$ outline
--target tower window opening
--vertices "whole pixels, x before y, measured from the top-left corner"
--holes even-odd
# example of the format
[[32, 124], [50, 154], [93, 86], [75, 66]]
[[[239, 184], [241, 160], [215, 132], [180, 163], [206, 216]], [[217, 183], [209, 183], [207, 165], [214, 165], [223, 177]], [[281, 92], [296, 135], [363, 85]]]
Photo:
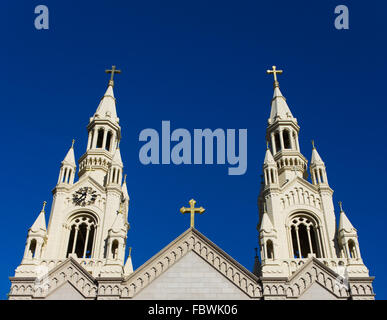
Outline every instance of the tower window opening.
[[104, 131], [105, 130], [102, 129], [98, 130], [98, 132], [97, 143], [96, 148], [102, 148], [103, 142]]
[[357, 258], [356, 250], [356, 246], [353, 240], [352, 239], [348, 241], [349, 255], [350, 255], [349, 258], [353, 258], [351, 259]]
[[305, 216], [297, 216], [292, 219], [290, 228], [292, 245], [293, 249], [293, 258], [307, 258], [309, 253], [313, 253], [318, 258], [322, 257], [322, 249], [319, 243], [320, 240], [318, 227], [316, 223], [309, 218]]
[[30, 243], [29, 250], [29, 254], [31, 258], [34, 258], [35, 256], [37, 243], [36, 239], [32, 239]]
[[111, 147], [112, 133], [110, 130], [107, 134], [107, 136], [105, 148], [108, 151], [110, 151]]
[[270, 240], [268, 240], [266, 244], [267, 252], [267, 259], [274, 259], [274, 255], [273, 242]]
[[68, 257], [70, 253], [71, 254], [75, 253], [78, 258], [91, 258], [92, 256], [93, 247], [95, 235], [95, 229], [96, 225], [94, 219], [89, 216], [80, 216], [72, 221], [70, 232], [66, 257]]
[[284, 149], [291, 149], [290, 135], [288, 130], [284, 130], [283, 133]]
[[66, 167], [63, 174], [62, 181], [60, 182], [64, 183], [67, 181], [65, 181], [67, 174], [67, 169]]
[[118, 240], [114, 240], [112, 244], [111, 251], [111, 252], [113, 259], [117, 259], [118, 257]]
[[274, 177], [274, 173], [272, 168], [270, 171], [271, 181], [271, 183], [275, 183]]
[[89, 148], [90, 150], [92, 148], [94, 140], [94, 130], [89, 134], [91, 134], [91, 138]]
[[276, 132], [274, 136], [275, 138], [275, 142], [276, 150], [277, 152], [281, 150], [281, 146], [279, 132]]

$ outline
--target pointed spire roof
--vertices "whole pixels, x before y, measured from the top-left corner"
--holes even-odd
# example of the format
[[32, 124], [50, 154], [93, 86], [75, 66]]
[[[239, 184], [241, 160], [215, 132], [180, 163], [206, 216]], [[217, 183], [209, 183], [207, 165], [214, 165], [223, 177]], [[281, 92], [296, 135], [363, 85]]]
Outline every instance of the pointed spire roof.
[[271, 104], [271, 108], [270, 119], [273, 121], [277, 119], [278, 118], [283, 120], [291, 118], [293, 118], [293, 116], [288, 106], [285, 98], [282, 94], [279, 88], [278, 84], [274, 86], [274, 92]]
[[126, 176], [127, 176], [125, 173], [124, 177], [124, 181], [122, 185], [122, 190], [124, 198], [125, 199], [129, 200], [130, 198], [128, 193], [126, 181]]
[[348, 233], [352, 232], [356, 232], [356, 230], [351, 223], [342, 208], [342, 204], [343, 203], [339, 202], [340, 208], [340, 218], [339, 227], [339, 231], [344, 231]]
[[133, 273], [133, 268], [131, 256], [131, 249], [132, 249], [130, 246], [129, 250], [129, 254], [124, 266], [124, 275], [126, 276], [132, 273]]
[[68, 164], [66, 165], [76, 166], [74, 151], [74, 144], [75, 140], [73, 138], [72, 144], [63, 161], [62, 160], [62, 164]]
[[324, 163], [319, 154], [317, 151], [316, 147], [315, 149], [314, 141], [312, 139], [312, 145], [313, 147], [311, 159], [311, 165], [314, 164], [324, 164]]
[[271, 123], [277, 119], [281, 119], [284, 120], [289, 119], [293, 119], [293, 116], [288, 106], [285, 98], [282, 94], [279, 88], [279, 83], [277, 78], [277, 74], [282, 74], [284, 70], [277, 70], [277, 66], [272, 66], [272, 70], [266, 70], [267, 74], [272, 74], [274, 77], [274, 82], [273, 86], [274, 88], [274, 92], [271, 104], [270, 123], [271, 121]]
[[104, 95], [101, 100], [94, 116], [96, 118], [110, 119], [111, 121], [116, 122], [118, 123], [118, 119], [116, 111], [116, 100], [114, 96], [113, 87], [113, 82], [109, 80], [109, 84], [107, 89]]
[[274, 228], [270, 219], [265, 209], [262, 218], [262, 220], [260, 229], [261, 233], [263, 231], [267, 233], [273, 232]]
[[119, 147], [118, 146], [115, 152], [112, 160], [112, 164], [123, 166], [122, 160]]
[[267, 146], [267, 148], [264, 160], [264, 164], [276, 164], [273, 156], [269, 148]]
[[46, 201], [43, 202], [43, 207], [37, 218], [34, 223], [29, 230], [36, 233], [37, 232], [41, 231], [46, 232], [47, 230], [46, 231], [45, 213], [44, 208], [45, 210]]

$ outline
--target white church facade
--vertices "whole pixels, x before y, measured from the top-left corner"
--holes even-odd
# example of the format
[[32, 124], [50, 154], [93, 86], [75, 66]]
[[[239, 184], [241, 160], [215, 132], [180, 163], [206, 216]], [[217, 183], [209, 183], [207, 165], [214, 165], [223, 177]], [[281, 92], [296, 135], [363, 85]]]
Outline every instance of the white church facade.
[[[313, 145], [308, 177], [308, 160], [301, 154], [298, 138], [300, 128], [279, 88], [277, 77], [282, 71], [275, 68], [267, 72], [274, 74], [274, 93], [271, 103], [271, 111], [266, 133], [267, 148], [263, 166], [263, 179], [258, 199], [259, 219], [258, 223], [260, 258], [256, 255], [253, 270], [248, 270], [196, 229], [191, 221], [191, 227], [137, 269], [133, 270], [131, 252], [125, 260], [127, 236], [129, 229], [128, 214], [130, 201], [119, 146], [121, 135], [120, 121], [117, 115], [113, 75], [120, 72], [113, 66], [108, 87], [87, 127], [88, 133], [87, 149], [78, 161], [78, 178], [75, 182], [77, 167], [74, 154], [74, 142], [61, 164], [58, 180], [54, 189], [50, 217], [46, 225], [44, 205], [36, 220], [28, 231], [24, 255], [11, 280], [9, 299], [83, 299], [87, 300], [106, 299], [194, 299], [230, 299], [281, 300], [312, 299], [347, 300], [374, 299], [373, 280], [361, 257], [357, 232], [340, 206], [340, 221], [336, 223], [333, 201], [333, 191], [329, 185], [325, 164]], [[194, 208], [195, 201], [191, 201], [191, 208], [182, 208], [192, 216], [204, 208]]]

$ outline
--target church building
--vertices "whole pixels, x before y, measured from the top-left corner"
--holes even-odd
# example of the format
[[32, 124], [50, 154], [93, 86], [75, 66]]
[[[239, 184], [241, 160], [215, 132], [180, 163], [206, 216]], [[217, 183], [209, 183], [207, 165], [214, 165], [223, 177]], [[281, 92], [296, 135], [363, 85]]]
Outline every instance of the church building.
[[133, 270], [131, 252], [125, 260], [128, 230], [129, 196], [119, 146], [121, 131], [114, 94], [114, 75], [121, 72], [113, 66], [107, 89], [94, 115], [89, 120], [87, 149], [78, 161], [78, 176], [73, 143], [60, 166], [57, 183], [52, 192], [53, 196], [48, 225], [45, 216], [45, 205], [28, 231], [24, 254], [11, 280], [9, 299], [38, 299], [58, 300], [63, 299], [92, 300], [115, 299], [201, 299], [310, 300], [374, 300], [373, 280], [361, 257], [357, 231], [340, 205], [340, 219], [337, 225], [333, 202], [333, 191], [328, 182], [328, 175], [324, 162], [313, 143], [310, 165], [301, 152], [298, 139], [300, 128], [280, 90], [277, 75], [283, 72], [274, 67], [266, 72], [274, 75], [274, 92], [266, 131], [267, 149], [263, 164], [263, 177], [258, 198], [259, 218], [258, 226], [260, 258], [256, 252], [253, 271], [245, 268], [194, 227], [194, 215], [205, 210], [201, 207], [195, 207], [196, 201], [192, 199], [189, 207], [180, 210], [191, 215], [191, 227], [137, 269]]

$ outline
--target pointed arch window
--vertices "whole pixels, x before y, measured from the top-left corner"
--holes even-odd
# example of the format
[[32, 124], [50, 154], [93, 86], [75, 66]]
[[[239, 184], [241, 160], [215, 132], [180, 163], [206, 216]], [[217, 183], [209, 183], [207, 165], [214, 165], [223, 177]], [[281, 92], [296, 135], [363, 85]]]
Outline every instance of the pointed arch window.
[[320, 228], [315, 220], [309, 216], [304, 214], [300, 214], [294, 216], [291, 220], [289, 229], [291, 234], [290, 236], [292, 243], [293, 257], [298, 259], [307, 258], [309, 253], [313, 253], [318, 258], [323, 257], [323, 248], [321, 238]]
[[106, 150], [109, 151], [111, 150], [112, 133], [110, 130], [107, 134], [106, 142], [105, 147]]
[[277, 150], [277, 152], [281, 150], [281, 147], [280, 136], [279, 132], [276, 132], [274, 136], [275, 140], [276, 152]]
[[32, 239], [30, 243], [29, 250], [29, 256], [30, 258], [34, 258], [35, 256], [36, 249], [37, 245], [37, 243], [36, 239]]
[[118, 247], [119, 245], [118, 240], [114, 240], [112, 244], [111, 251], [111, 256], [114, 258], [112, 259], [117, 259], [118, 257]]
[[355, 259], [357, 258], [357, 254], [355, 242], [351, 239], [348, 242], [349, 254], [349, 258]]
[[77, 216], [71, 221], [70, 226], [70, 231], [67, 251], [66, 255], [68, 258], [69, 254], [76, 254], [78, 258], [91, 258], [93, 255], [93, 247], [95, 239], [96, 223], [95, 218], [88, 214], [82, 214]]
[[102, 128], [98, 130], [97, 142], [96, 147], [97, 148], [102, 148], [103, 142], [104, 133], [104, 129]]
[[266, 243], [267, 257], [267, 259], [274, 259], [274, 249], [272, 240], [268, 240]]
[[283, 133], [284, 149], [291, 149], [290, 135], [288, 130], [284, 130]]

